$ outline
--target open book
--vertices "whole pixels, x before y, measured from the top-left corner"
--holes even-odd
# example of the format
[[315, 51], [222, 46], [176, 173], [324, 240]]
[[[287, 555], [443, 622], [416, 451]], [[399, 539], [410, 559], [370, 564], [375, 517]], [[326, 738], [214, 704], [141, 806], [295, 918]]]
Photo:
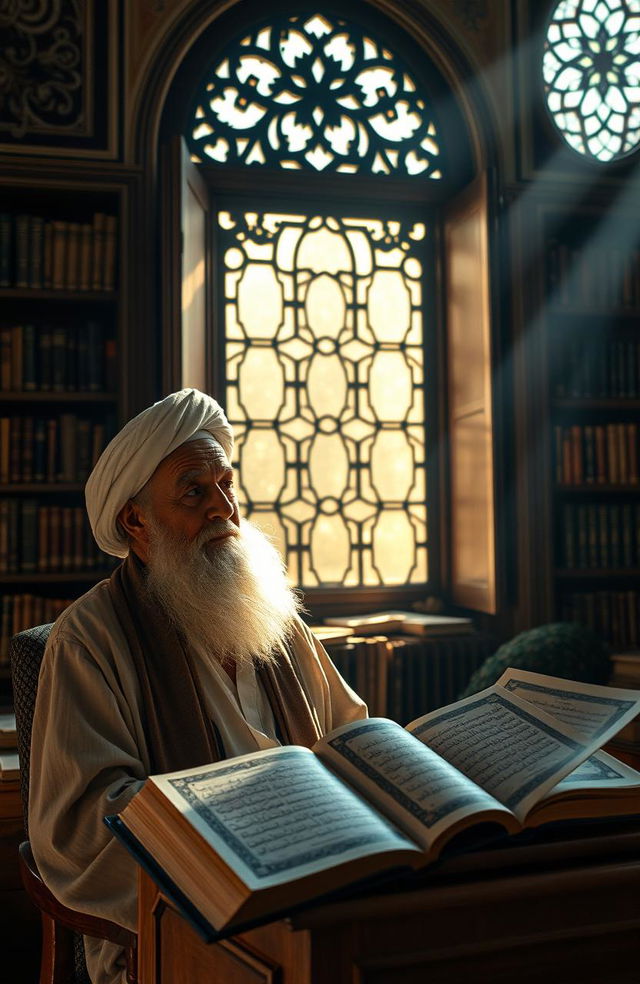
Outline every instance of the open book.
[[222, 932], [255, 922], [367, 878], [402, 867], [418, 868], [433, 862], [448, 843], [465, 831], [512, 833], [553, 820], [640, 814], [640, 774], [598, 749], [640, 711], [640, 692], [593, 686], [509, 669], [497, 684], [473, 696], [423, 716], [404, 728], [389, 719], [375, 718], [344, 725], [322, 738], [311, 750], [295, 746], [276, 747], [207, 766], [150, 778], [120, 815], [126, 829], [210, 924]]

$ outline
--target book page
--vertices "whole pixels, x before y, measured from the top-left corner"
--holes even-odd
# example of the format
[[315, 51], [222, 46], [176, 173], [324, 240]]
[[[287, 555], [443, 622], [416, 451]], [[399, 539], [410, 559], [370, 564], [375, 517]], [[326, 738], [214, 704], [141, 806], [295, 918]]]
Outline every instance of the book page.
[[498, 811], [507, 826], [512, 815], [504, 806], [429, 748], [417, 741], [398, 724], [386, 718], [373, 718], [345, 725], [320, 740], [314, 747], [316, 754], [371, 800], [427, 851], [441, 834], [464, 817], [477, 815], [484, 810]]
[[552, 788], [547, 797], [562, 793], [579, 793], [586, 790], [616, 790], [627, 787], [640, 787], [640, 773], [625, 763], [602, 751], [598, 751], [591, 756]]
[[422, 741], [509, 808], [523, 823], [529, 809], [557, 783], [599, 747], [599, 741], [584, 742], [574, 736], [569, 728], [546, 713], [496, 684], [482, 692], [430, 713], [408, 725], [406, 730]]
[[418, 848], [367, 805], [338, 778], [331, 774], [308, 749], [290, 745], [238, 757], [222, 763], [151, 778], [201, 835], [253, 890], [292, 880], [356, 858], [399, 849], [418, 852]]
[[640, 713], [640, 692], [577, 682], [513, 668], [508, 668], [497, 683], [510, 692], [545, 710], [555, 718], [569, 726], [575, 734], [585, 740], [597, 739], [600, 746], [605, 744], [627, 723]]

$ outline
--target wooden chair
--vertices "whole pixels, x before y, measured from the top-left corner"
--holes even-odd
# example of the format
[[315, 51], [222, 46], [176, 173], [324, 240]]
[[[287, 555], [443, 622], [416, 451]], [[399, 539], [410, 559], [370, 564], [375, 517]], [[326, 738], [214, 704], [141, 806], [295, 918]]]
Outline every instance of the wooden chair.
[[[28, 839], [19, 847], [19, 860], [22, 879], [29, 897], [40, 911], [42, 923], [42, 947], [40, 984], [90, 984], [84, 957], [83, 935], [110, 941], [124, 946], [126, 951], [127, 981], [131, 984], [137, 984], [137, 970], [136, 935], [109, 921], [71, 910], [58, 901], [45, 885], [38, 871]], [[25, 830], [28, 837], [28, 805], [31, 733], [40, 666], [51, 625], [47, 624], [28, 629], [13, 636], [10, 643], [10, 655], [16, 718], [22, 804]]]

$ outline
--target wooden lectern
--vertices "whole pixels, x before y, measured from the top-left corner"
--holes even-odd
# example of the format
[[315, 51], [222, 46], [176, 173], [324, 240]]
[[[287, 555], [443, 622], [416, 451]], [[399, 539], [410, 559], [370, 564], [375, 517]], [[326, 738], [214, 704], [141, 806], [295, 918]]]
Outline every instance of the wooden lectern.
[[141, 871], [139, 905], [139, 984], [485, 984], [637, 984], [640, 980], [640, 823], [627, 822], [614, 825], [583, 828], [584, 833], [548, 835], [447, 859], [423, 874], [419, 882], [409, 888], [406, 882], [371, 894], [319, 905], [218, 943], [205, 943], [148, 875]]

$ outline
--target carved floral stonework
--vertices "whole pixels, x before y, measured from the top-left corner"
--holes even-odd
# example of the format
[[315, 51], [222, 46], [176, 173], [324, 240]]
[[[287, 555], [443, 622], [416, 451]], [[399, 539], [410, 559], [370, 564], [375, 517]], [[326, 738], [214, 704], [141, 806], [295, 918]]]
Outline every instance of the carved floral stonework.
[[86, 4], [81, 0], [0, 0], [0, 33], [3, 40], [0, 49], [0, 129], [19, 139], [29, 135], [62, 132], [66, 134], [85, 134], [88, 123], [84, 106], [86, 95], [83, 80], [86, 63]]

